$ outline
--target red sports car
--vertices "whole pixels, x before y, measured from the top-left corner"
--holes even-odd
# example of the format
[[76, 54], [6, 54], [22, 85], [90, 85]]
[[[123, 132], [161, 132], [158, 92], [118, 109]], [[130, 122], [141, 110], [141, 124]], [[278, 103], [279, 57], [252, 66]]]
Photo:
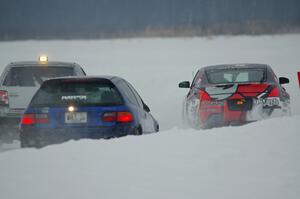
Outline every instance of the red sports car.
[[188, 88], [190, 89], [184, 100], [183, 107], [183, 118], [185, 123], [195, 128], [209, 128], [230, 125], [238, 125], [271, 117], [289, 115], [291, 114], [290, 105], [290, 96], [282, 85], [289, 83], [289, 79], [284, 77], [277, 78], [270, 66], [262, 64], [231, 64], [229, 65], [221, 65], [202, 67], [196, 74], [192, 83], [188, 81], [184, 81], [179, 84], [179, 88]]

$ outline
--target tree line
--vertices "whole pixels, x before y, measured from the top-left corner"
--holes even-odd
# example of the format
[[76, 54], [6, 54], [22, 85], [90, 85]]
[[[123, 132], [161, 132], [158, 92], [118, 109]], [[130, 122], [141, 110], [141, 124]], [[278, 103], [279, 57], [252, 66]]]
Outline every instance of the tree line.
[[88, 38], [130, 37], [139, 36], [173, 36], [229, 34], [267, 34], [298, 31], [300, 26], [300, 0], [181, 0], [0, 0], [0, 40], [29, 39], [65, 39]]

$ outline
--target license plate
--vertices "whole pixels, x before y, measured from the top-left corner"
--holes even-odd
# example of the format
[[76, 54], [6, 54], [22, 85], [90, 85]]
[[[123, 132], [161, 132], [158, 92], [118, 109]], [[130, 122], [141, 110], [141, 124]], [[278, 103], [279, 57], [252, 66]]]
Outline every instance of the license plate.
[[65, 123], [69, 124], [72, 123], [86, 123], [87, 121], [87, 113], [85, 112], [66, 112], [65, 115]]
[[252, 109], [252, 99], [248, 98], [243, 98], [245, 99], [237, 99], [229, 100], [228, 102], [229, 110], [234, 111], [247, 111]]

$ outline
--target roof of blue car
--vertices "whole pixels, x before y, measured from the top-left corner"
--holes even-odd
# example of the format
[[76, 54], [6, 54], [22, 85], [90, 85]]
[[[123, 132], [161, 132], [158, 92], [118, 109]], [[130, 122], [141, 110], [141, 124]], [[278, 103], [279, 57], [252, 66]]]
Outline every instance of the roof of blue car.
[[121, 79], [120, 77], [114, 76], [105, 75], [101, 75], [99, 76], [71, 76], [59, 77], [48, 79], [51, 80], [57, 80], [72, 79], [76, 80], [77, 79], [84, 79], [88, 80], [95, 79], [105, 79], [109, 80], [116, 79]]

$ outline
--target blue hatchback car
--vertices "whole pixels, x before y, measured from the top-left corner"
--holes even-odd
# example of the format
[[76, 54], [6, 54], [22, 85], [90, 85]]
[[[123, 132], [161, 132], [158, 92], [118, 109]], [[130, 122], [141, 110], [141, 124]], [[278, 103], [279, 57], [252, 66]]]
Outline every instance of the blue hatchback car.
[[150, 109], [143, 101], [132, 85], [120, 77], [110, 76], [85, 77], [70, 77], [56, 78], [45, 81], [41, 86], [32, 99], [29, 105], [24, 113], [20, 127], [20, 135], [21, 147], [42, 147], [54, 143], [60, 143], [72, 139], [90, 138], [94, 139], [118, 137], [128, 135], [140, 135], [144, 133], [159, 132], [159, 124], [150, 113]]

